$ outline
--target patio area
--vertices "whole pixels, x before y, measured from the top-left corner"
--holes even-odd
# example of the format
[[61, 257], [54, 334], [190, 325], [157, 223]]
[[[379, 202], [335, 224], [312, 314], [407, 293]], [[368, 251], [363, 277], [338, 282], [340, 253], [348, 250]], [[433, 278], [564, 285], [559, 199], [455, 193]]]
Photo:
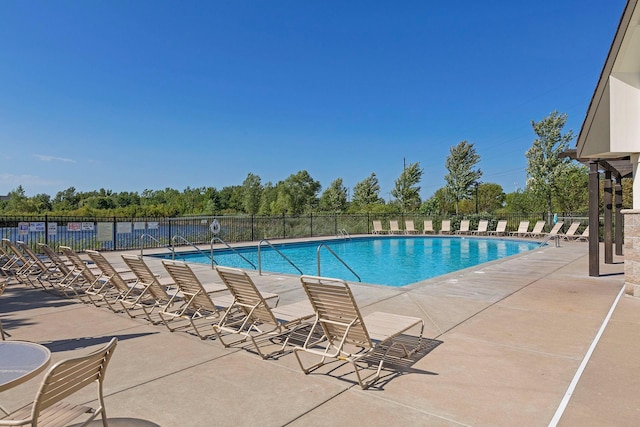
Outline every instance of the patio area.
[[[351, 287], [363, 314], [382, 311], [419, 317], [425, 320], [425, 346], [405, 366], [385, 368], [383, 377], [369, 390], [361, 390], [350, 366], [337, 361], [305, 376], [291, 353], [266, 361], [244, 348], [223, 348], [215, 339], [203, 341], [185, 332], [169, 332], [164, 326], [56, 296], [12, 282], [0, 299], [0, 319], [11, 340], [35, 341], [51, 349], [51, 362], [81, 354], [117, 336], [119, 343], [107, 371], [105, 383], [106, 410], [112, 425], [143, 426], [199, 426], [210, 425], [311, 426], [341, 425], [361, 420], [372, 426], [432, 425], [437, 426], [548, 426], [559, 407], [564, 408], [558, 425], [632, 425], [640, 418], [640, 381], [634, 357], [640, 350], [637, 332], [640, 325], [640, 300], [622, 295], [583, 371], [581, 365], [624, 285], [623, 258], [616, 258], [614, 264], [600, 266], [601, 277], [588, 277], [587, 244], [564, 241], [559, 248], [547, 247], [400, 288], [352, 283]], [[305, 299], [297, 277], [250, 273], [260, 290], [280, 294], [280, 305]], [[32, 401], [41, 376], [0, 394], [0, 404], [11, 411]], [[208, 265], [193, 266], [203, 283], [222, 283]], [[95, 403], [92, 387], [77, 396], [73, 401]], [[155, 272], [167, 275], [158, 259], [146, 259]], [[578, 371], [583, 372], [568, 401], [564, 397]], [[124, 266], [119, 253], [104, 253], [114, 265]]]

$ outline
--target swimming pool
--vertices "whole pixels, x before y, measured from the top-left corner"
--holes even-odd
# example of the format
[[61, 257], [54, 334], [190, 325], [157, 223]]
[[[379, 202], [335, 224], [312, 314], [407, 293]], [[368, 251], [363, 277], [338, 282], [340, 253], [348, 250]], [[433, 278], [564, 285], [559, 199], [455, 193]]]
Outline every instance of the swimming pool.
[[[322, 244], [326, 245], [350, 266], [360, 277], [362, 282], [399, 287], [409, 284], [533, 249], [540, 243], [512, 240], [448, 237], [397, 236], [399, 237], [371, 237], [300, 243], [289, 243], [274, 245], [277, 249], [294, 263], [305, 274], [317, 275], [317, 248]], [[301, 274], [275, 251], [264, 244], [261, 249], [261, 269], [265, 271], [298, 275]], [[321, 262], [321, 276], [334, 277], [350, 281], [358, 281], [356, 277], [325, 248], [320, 250]], [[253, 268], [236, 253], [227, 249], [213, 251], [216, 264], [247, 269]], [[197, 252], [180, 253], [176, 259], [192, 262], [211, 264], [211, 259]], [[258, 266], [257, 247], [236, 249], [245, 257]], [[160, 255], [165, 258], [171, 258], [170, 254]]]

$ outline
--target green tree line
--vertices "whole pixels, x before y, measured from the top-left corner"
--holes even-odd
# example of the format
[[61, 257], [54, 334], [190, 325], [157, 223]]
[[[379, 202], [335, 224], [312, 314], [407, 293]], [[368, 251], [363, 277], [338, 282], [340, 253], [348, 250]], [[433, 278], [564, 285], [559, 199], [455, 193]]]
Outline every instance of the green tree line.
[[[480, 213], [494, 214], [556, 212], [568, 214], [588, 212], [588, 169], [584, 166], [558, 157], [559, 153], [566, 149], [573, 137], [572, 131], [562, 132], [568, 116], [555, 111], [538, 122], [530, 121], [536, 137], [525, 154], [528, 163], [526, 187], [506, 194], [500, 184], [480, 181], [483, 173], [477, 166], [481, 159], [472, 142], [463, 141], [452, 147], [445, 163], [448, 173], [445, 177], [446, 184], [425, 201], [420, 198], [420, 185], [424, 171], [418, 161], [405, 167], [396, 180], [391, 193], [394, 199], [386, 202], [380, 195], [380, 185], [376, 174], [372, 173], [354, 186], [351, 197], [341, 178], [337, 178], [325, 189], [304, 169], [274, 184], [270, 182], [263, 183], [258, 175], [249, 173], [241, 185], [226, 186], [220, 189], [213, 187], [156, 190], [146, 189], [141, 192], [116, 192], [105, 189], [80, 193], [73, 186], [59, 192], [53, 197], [42, 193], [28, 198], [22, 185], [12, 190], [4, 200], [0, 200], [0, 213], [7, 215], [44, 215], [147, 217], [170, 217], [192, 215], [244, 214], [251, 215], [302, 215], [310, 213], [392, 213], [405, 212], [446, 215]], [[623, 208], [632, 207], [630, 180], [623, 180]]]

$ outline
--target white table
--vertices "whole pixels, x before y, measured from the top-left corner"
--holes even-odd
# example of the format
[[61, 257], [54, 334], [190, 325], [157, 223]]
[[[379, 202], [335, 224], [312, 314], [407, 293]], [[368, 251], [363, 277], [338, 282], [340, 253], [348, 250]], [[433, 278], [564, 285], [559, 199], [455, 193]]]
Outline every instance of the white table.
[[10, 388], [23, 383], [34, 377], [44, 370], [49, 363], [51, 354], [49, 349], [39, 344], [22, 341], [0, 341], [0, 392], [4, 391]]

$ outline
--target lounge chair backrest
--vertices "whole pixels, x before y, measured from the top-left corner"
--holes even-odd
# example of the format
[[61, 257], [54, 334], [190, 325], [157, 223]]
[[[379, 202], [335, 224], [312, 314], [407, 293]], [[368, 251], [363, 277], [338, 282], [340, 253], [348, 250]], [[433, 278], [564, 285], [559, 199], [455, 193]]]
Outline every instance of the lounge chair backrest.
[[371, 348], [373, 344], [352, 293], [346, 282], [339, 280], [308, 276], [301, 276], [301, 282], [316, 314], [317, 321], [321, 326], [326, 337], [331, 343], [344, 339], [347, 343], [367, 348]]
[[413, 220], [405, 220], [405, 227], [406, 231], [415, 231], [415, 227], [414, 222]]
[[198, 310], [203, 309], [212, 312], [218, 312], [217, 308], [204, 288], [202, 284], [189, 265], [183, 262], [169, 261], [162, 261], [163, 265], [178, 287], [184, 298], [194, 310]]
[[91, 284], [99, 279], [91, 270], [87, 265], [73, 249], [69, 247], [65, 246], [58, 247], [72, 264], [75, 270], [79, 272], [85, 280], [87, 282]]
[[542, 232], [546, 223], [545, 221], [537, 221], [531, 233], [534, 234], [538, 234]]
[[244, 270], [228, 267], [216, 266], [216, 270], [234, 298], [234, 304], [241, 308], [250, 323], [258, 323], [260, 322], [274, 324], [278, 324], [278, 322], [262, 295], [258, 290], [250, 276]]
[[482, 232], [486, 232], [488, 227], [488, 220], [480, 220], [478, 224], [478, 228], [477, 231]]
[[383, 230], [382, 227], [381, 221], [377, 220], [373, 220], [372, 222], [373, 222], [374, 231], [376, 231], [378, 232]]
[[[40, 412], [50, 407], [83, 388], [97, 381], [99, 384], [100, 404], [102, 404], [102, 384], [104, 380], [106, 369], [117, 344], [117, 338], [113, 337], [106, 346], [87, 355], [64, 360], [57, 363], [48, 371], [42, 382], [32, 409], [32, 420], [38, 420]], [[101, 405], [100, 410], [96, 410], [96, 414], [104, 409]]]
[[506, 220], [501, 220], [497, 222], [496, 230], [494, 231], [499, 232], [505, 232], [508, 221]]
[[561, 229], [564, 223], [563, 221], [560, 221], [555, 224], [549, 233], [550, 235], [554, 235], [560, 232]]
[[451, 230], [451, 221], [449, 220], [443, 220], [441, 224], [441, 231], [448, 232], [452, 231]]
[[567, 236], [574, 236], [576, 232], [581, 224], [579, 221], [574, 221], [570, 226], [566, 233], [564, 234]]
[[118, 272], [111, 264], [102, 254], [97, 251], [91, 250], [87, 250], [86, 252], [89, 257], [96, 265], [103, 274], [105, 276], [109, 278], [109, 282], [115, 286], [119, 291], [125, 292], [130, 289], [126, 282]]
[[399, 231], [399, 225], [397, 220], [390, 220], [390, 230], [393, 231]]
[[51, 247], [46, 244], [42, 243], [38, 243], [38, 245], [45, 254], [57, 267], [62, 273], [66, 275], [70, 273], [71, 271], [65, 262], [60, 257]]
[[528, 231], [529, 225], [529, 221], [521, 221], [518, 228], [517, 233], [527, 233]]
[[432, 232], [434, 231], [433, 226], [433, 221], [431, 220], [424, 220], [424, 224], [423, 229], [424, 232]]
[[166, 301], [170, 299], [164, 287], [158, 282], [157, 278], [142, 259], [140, 256], [135, 255], [123, 254], [122, 257], [126, 264], [138, 279], [138, 283], [146, 287], [155, 300], [160, 301]]
[[40, 270], [44, 272], [48, 270], [48, 268], [41, 259], [26, 243], [22, 241], [16, 241], [17, 246], [30, 258], [32, 263], [36, 265]]
[[2, 241], [9, 250], [19, 259], [21, 263], [26, 264], [29, 262], [25, 256], [23, 252], [14, 245], [12, 241], [6, 238], [3, 238]]
[[460, 228], [459, 231], [469, 231], [470, 221], [468, 220], [461, 220], [460, 224]]

